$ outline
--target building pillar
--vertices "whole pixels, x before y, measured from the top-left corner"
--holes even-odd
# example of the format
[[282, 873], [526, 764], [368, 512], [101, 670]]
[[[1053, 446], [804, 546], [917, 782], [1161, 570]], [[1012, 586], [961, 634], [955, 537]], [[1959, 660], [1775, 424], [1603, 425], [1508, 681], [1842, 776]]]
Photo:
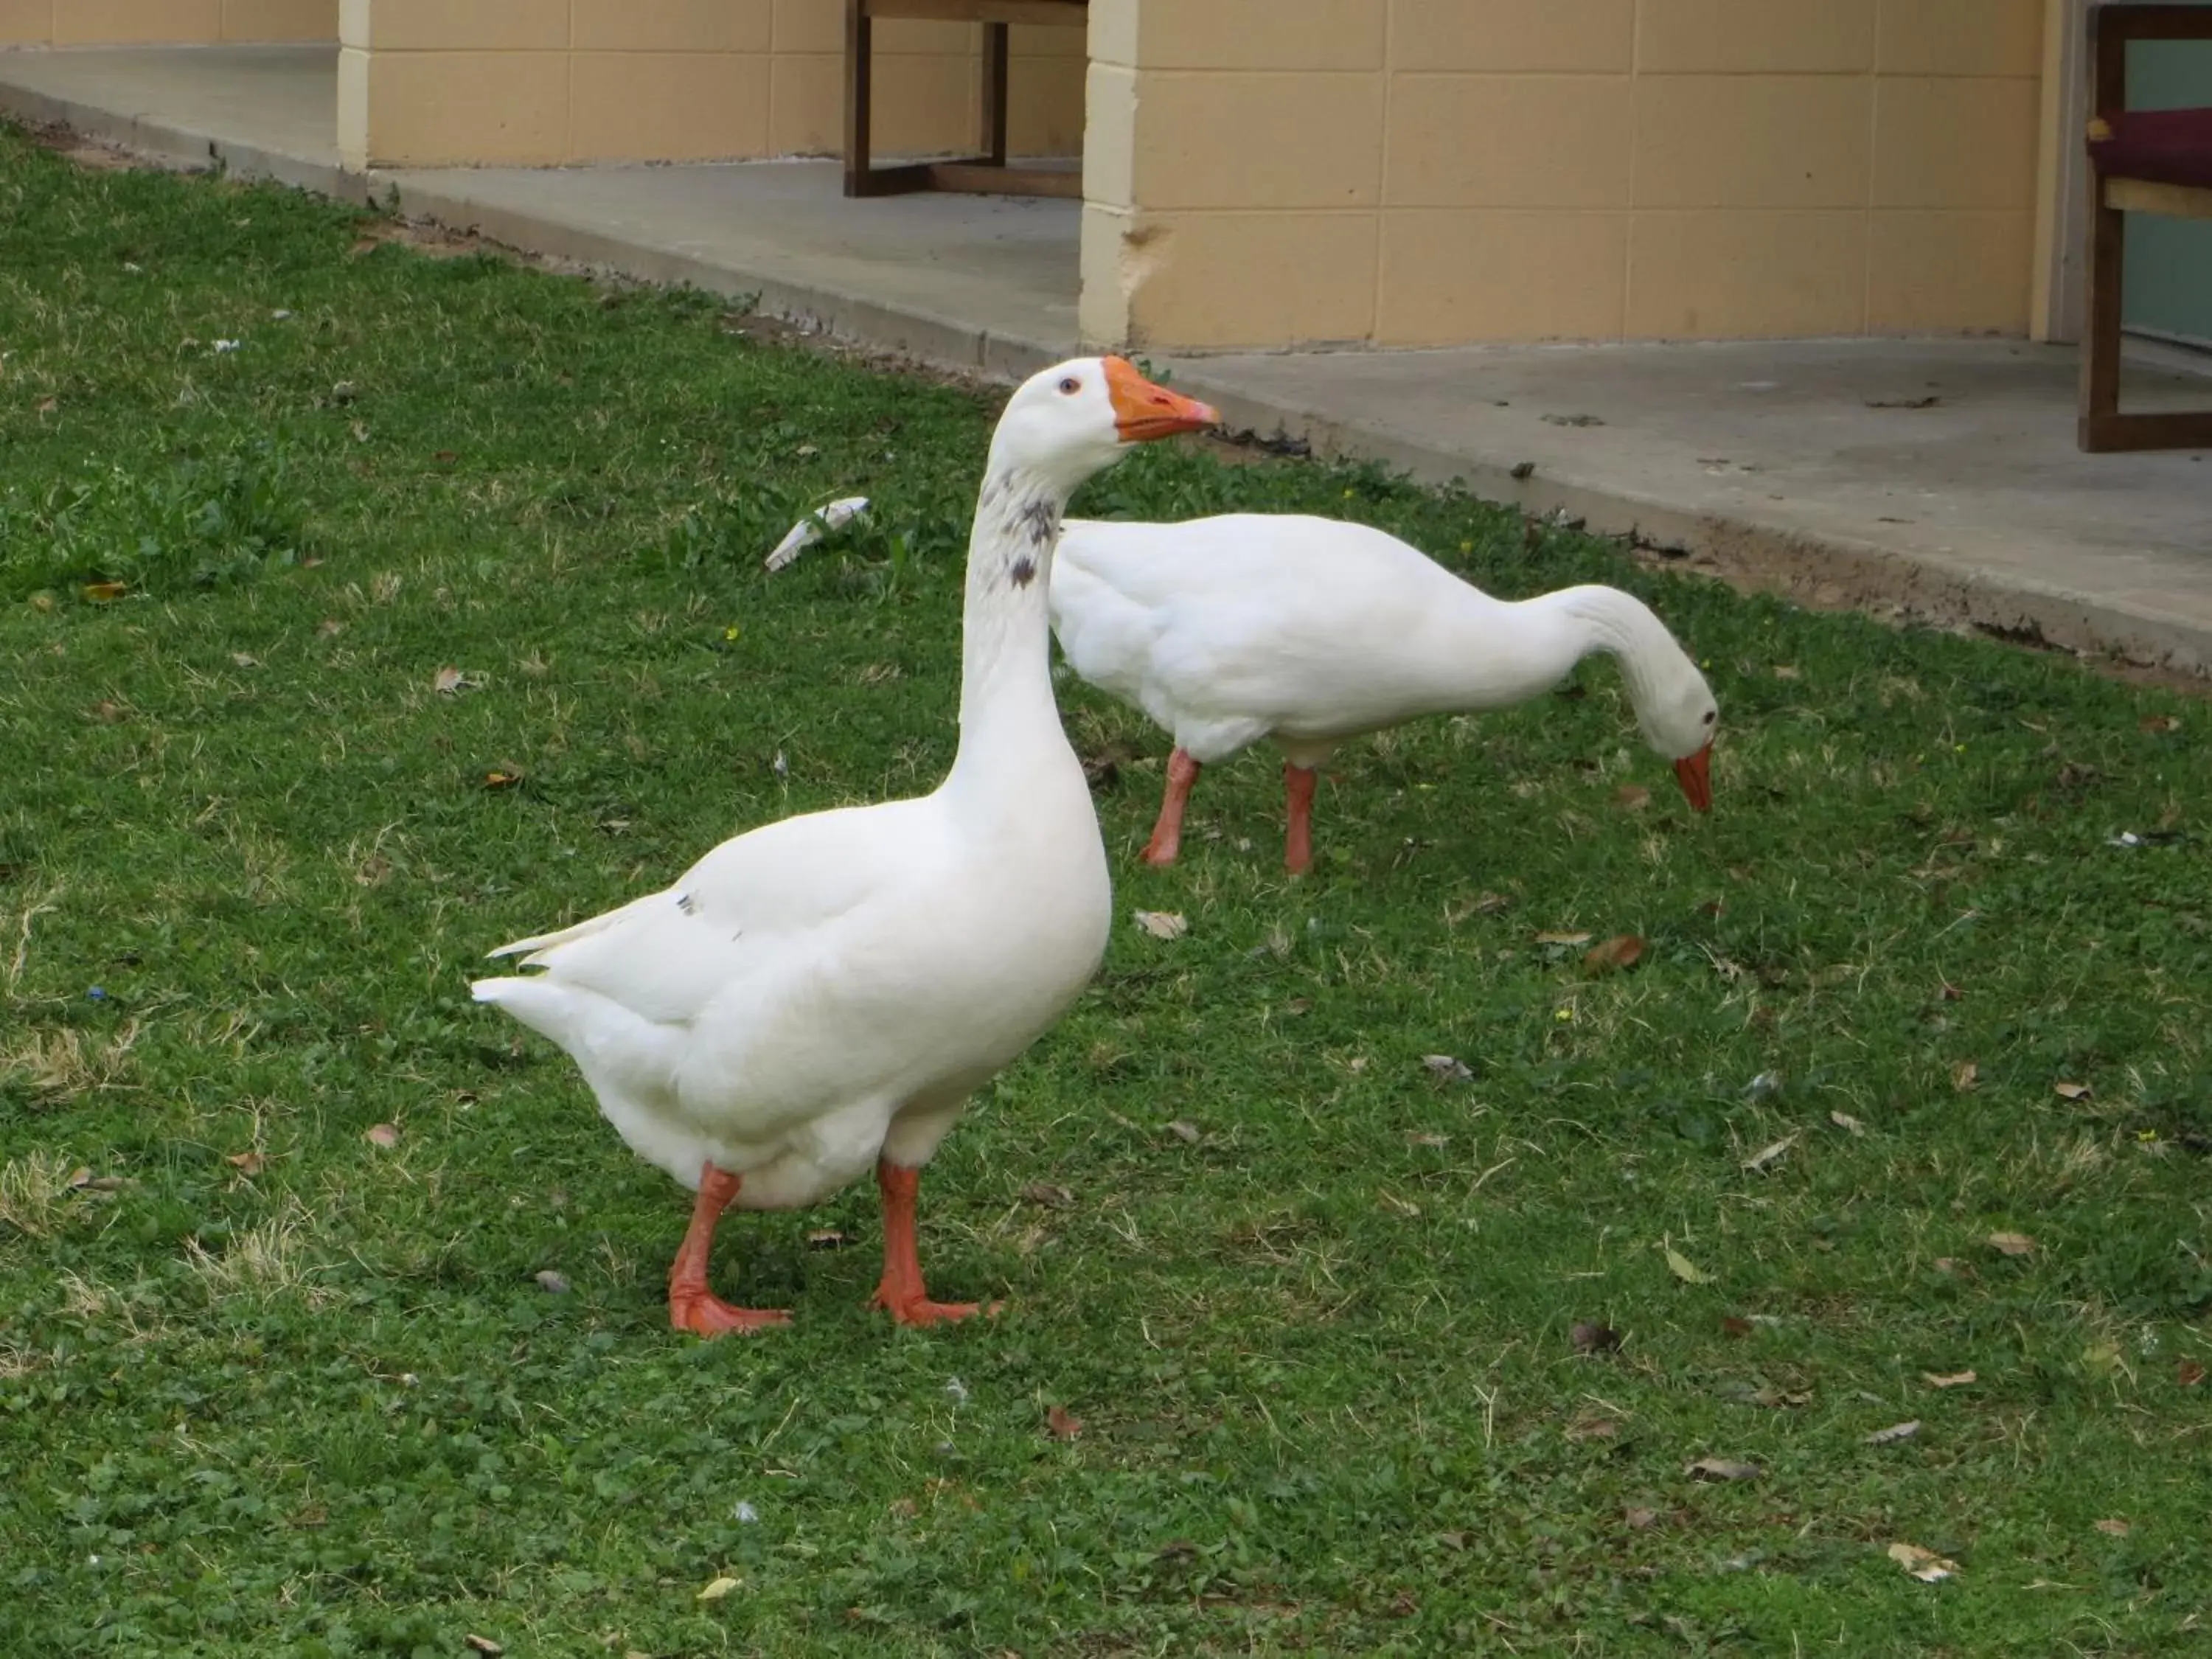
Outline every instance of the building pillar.
[[1079, 329], [1092, 349], [1215, 349], [1367, 342], [1374, 333], [1379, 245], [1388, 0], [1091, 0]]

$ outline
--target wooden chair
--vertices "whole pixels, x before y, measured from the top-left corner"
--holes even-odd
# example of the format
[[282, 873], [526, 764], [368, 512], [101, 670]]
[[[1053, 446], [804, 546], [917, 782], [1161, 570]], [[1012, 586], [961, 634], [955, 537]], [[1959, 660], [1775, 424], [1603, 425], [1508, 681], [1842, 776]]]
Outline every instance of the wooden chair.
[[2130, 112], [2126, 106], [2128, 45], [2136, 41], [2212, 40], [2212, 8], [2174, 4], [2122, 3], [2095, 6], [2088, 15], [2094, 105], [2088, 137], [2093, 196], [2089, 241], [2087, 326], [2082, 347], [2078, 444], [2088, 452], [2212, 447], [2212, 410], [2125, 415], [2118, 410], [2125, 214], [2130, 211], [2212, 219], [2212, 108]]
[[[866, 197], [927, 190], [1081, 198], [1080, 170], [1012, 167], [1007, 165], [1007, 82], [1011, 24], [1080, 25], [1087, 21], [1088, 0], [847, 0], [844, 195]], [[872, 24], [878, 17], [978, 21], [985, 26], [985, 47], [981, 68], [981, 155], [961, 161], [874, 167], [870, 165]]]

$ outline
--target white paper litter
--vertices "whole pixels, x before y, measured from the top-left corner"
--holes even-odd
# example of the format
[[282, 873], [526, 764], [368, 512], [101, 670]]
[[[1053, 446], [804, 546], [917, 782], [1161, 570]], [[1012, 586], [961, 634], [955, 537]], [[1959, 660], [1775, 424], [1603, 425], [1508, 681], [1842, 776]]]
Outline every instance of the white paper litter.
[[780, 571], [793, 562], [807, 548], [867, 510], [868, 497], [849, 497], [832, 501], [793, 526], [764, 560], [764, 568], [770, 572]]

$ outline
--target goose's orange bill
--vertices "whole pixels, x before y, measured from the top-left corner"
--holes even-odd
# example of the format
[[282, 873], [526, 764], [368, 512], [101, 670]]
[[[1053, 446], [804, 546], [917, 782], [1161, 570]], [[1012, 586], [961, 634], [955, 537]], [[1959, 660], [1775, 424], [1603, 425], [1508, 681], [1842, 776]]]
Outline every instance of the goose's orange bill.
[[1712, 801], [1710, 767], [1711, 747], [1710, 744], [1693, 755], [1676, 760], [1674, 769], [1684, 794], [1694, 809], [1700, 812], [1711, 811]]
[[1104, 360], [1104, 370], [1119, 435], [1123, 442], [1149, 441], [1218, 424], [1218, 412], [1206, 404], [1178, 394], [1148, 380], [1124, 358], [1110, 356]]

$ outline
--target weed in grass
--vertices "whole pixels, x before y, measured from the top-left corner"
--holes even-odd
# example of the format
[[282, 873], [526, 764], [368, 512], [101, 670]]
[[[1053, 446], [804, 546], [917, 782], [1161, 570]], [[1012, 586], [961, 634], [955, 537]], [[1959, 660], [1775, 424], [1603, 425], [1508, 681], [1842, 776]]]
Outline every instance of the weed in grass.
[[[521, 1653], [1189, 1653], [2190, 1651], [2212, 1583], [2203, 1498], [2212, 854], [2195, 704], [1997, 645], [1818, 615], [1635, 568], [1617, 549], [1364, 468], [1139, 455], [1078, 501], [1091, 516], [1316, 510], [1375, 522], [1506, 596], [1595, 580], [1636, 591], [1698, 653], [1726, 714], [1710, 820], [1668, 799], [1607, 667], [1517, 710], [1413, 726], [1338, 757], [1315, 878], [1281, 878], [1279, 775], [1263, 755], [1209, 774], [1173, 872], [1140, 865], [1167, 744], [1138, 714], [1063, 679], [1065, 718], [1095, 773], [1121, 915], [1101, 979], [1065, 1023], [987, 1091], [932, 1170], [925, 1249], [945, 1294], [1008, 1297], [994, 1327], [914, 1336], [872, 1317], [873, 1194], [728, 1226], [721, 1282], [799, 1313], [772, 1340], [697, 1346], [664, 1329], [664, 1272], [683, 1196], [621, 1150], [564, 1060], [466, 1002], [483, 949], [647, 890], [734, 830], [793, 811], [929, 787], [954, 750], [961, 553], [991, 413], [983, 399], [750, 339], [702, 297], [598, 291], [476, 257], [426, 259], [342, 207], [231, 181], [76, 169], [0, 136], [0, 432], [15, 511], [100, 481], [80, 520], [144, 528], [185, 458], [282, 461], [258, 530], [175, 543], [120, 600], [79, 604], [62, 575], [0, 575], [0, 1192], [39, 1228], [0, 1227], [0, 1653], [188, 1656], [458, 1652], [473, 1632]], [[804, 510], [858, 492], [873, 510], [773, 579], [757, 561]], [[202, 588], [195, 573], [258, 537], [249, 579]], [[1893, 1543], [1958, 1565], [1934, 1584], [1900, 1569]], [[1602, 975], [1583, 957], [1621, 936], [1644, 948]], [[1757, 1467], [1756, 1480], [1695, 1480], [1702, 1459]], [[123, 1186], [55, 1193], [80, 1165]]]
[[0, 492], [0, 600], [15, 599], [40, 590], [69, 591], [97, 602], [119, 598], [125, 592], [161, 594], [226, 586], [251, 577], [267, 566], [289, 564], [298, 556], [302, 539], [297, 506], [292, 500], [280, 453], [271, 443], [258, 442], [138, 471], [118, 465], [88, 466], [77, 475], [48, 485], [34, 498], [20, 487]]

